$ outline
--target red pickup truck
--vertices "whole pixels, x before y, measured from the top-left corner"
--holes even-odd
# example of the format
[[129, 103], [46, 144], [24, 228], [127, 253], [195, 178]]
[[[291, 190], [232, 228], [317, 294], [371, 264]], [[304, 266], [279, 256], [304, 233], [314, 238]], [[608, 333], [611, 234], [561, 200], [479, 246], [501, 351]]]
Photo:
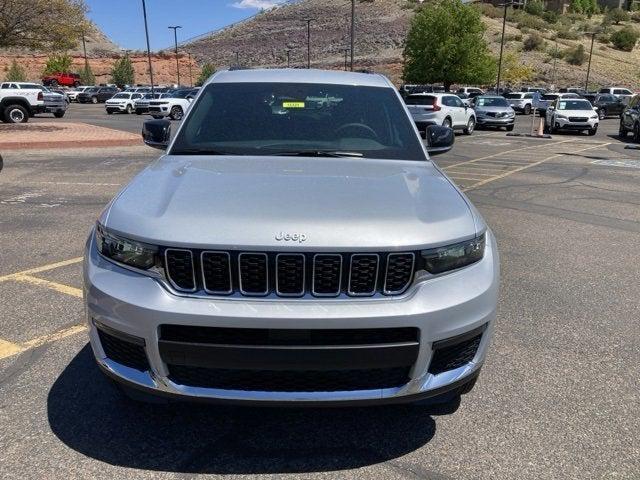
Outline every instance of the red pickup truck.
[[53, 73], [42, 78], [43, 85], [52, 86], [61, 86], [76, 87], [81, 85], [80, 77], [78, 74], [68, 73]]

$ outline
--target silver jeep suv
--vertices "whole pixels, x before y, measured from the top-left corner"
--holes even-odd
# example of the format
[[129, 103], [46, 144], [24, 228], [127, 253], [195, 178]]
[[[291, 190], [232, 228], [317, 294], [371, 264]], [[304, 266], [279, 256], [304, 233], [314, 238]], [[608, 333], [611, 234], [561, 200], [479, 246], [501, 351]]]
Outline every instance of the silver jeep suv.
[[268, 404], [336, 404], [414, 402], [451, 405], [472, 388], [487, 353], [496, 313], [499, 272], [496, 241], [475, 207], [429, 159], [429, 152], [439, 153], [452, 148], [453, 131], [441, 126], [429, 126], [425, 146], [396, 88], [381, 75], [307, 70], [238, 70], [215, 73], [198, 95], [172, 140], [168, 120], [150, 120], [143, 127], [145, 142], [168, 152], [139, 174], [105, 208], [87, 241], [84, 268], [84, 293], [91, 344], [99, 366], [130, 395]]

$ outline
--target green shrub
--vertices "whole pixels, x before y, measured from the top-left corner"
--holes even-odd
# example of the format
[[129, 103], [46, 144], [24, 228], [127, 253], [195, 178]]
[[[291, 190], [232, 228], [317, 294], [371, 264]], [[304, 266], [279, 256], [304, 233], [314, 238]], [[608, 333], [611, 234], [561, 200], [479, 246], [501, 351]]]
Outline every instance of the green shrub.
[[636, 44], [640, 35], [633, 27], [627, 26], [611, 34], [610, 39], [611, 42], [614, 46], [617, 49], [625, 51], [632, 51]]
[[72, 58], [68, 54], [64, 53], [59, 55], [51, 55], [47, 60], [43, 73], [45, 75], [56, 73], [66, 73], [70, 72], [71, 67], [72, 63]]
[[559, 16], [557, 12], [553, 11], [545, 11], [542, 16], [542, 17], [546, 22], [550, 24], [554, 24], [558, 22]]
[[505, 34], [505, 42], [516, 41], [520, 42], [523, 38], [523, 35], [521, 34]]
[[607, 33], [600, 33], [596, 34], [595, 38], [599, 43], [608, 44], [611, 40], [610, 35]]
[[547, 52], [550, 58], [555, 59], [553, 58], [559, 59], [564, 57], [564, 52], [558, 48], [557, 44], [552, 47], [548, 48]]
[[538, 16], [542, 16], [545, 10], [544, 3], [540, 0], [530, 0], [526, 3], [525, 10], [526, 12], [532, 15]]
[[490, 18], [503, 18], [503, 10], [492, 5], [487, 3], [482, 3], [477, 6], [482, 14]]
[[523, 41], [524, 51], [542, 50], [544, 47], [544, 39], [539, 33], [533, 32]]
[[547, 22], [541, 18], [533, 15], [528, 14], [525, 12], [521, 12], [517, 17], [517, 28], [522, 29], [523, 27], [532, 29], [538, 31], [544, 31], [548, 29]]
[[574, 47], [568, 49], [564, 51], [564, 57], [567, 62], [572, 65], [581, 65], [585, 62], [587, 58], [587, 54], [585, 52], [584, 46], [581, 44], [579, 44]]
[[637, 23], [640, 23], [640, 12], [637, 11], [632, 14], [631, 15], [631, 20]]
[[25, 69], [21, 65], [20, 66], [14, 58], [9, 68], [5, 68], [5, 81], [22, 82], [27, 80]]
[[576, 39], [580, 38], [580, 34], [577, 32], [571, 29], [567, 28], [562, 28], [557, 30], [556, 38], [574, 40], [578, 40]]
[[608, 21], [609, 23], [613, 23], [617, 25], [624, 21], [627, 21], [631, 18], [628, 12], [620, 8], [615, 8], [608, 11], [605, 15], [603, 22]]

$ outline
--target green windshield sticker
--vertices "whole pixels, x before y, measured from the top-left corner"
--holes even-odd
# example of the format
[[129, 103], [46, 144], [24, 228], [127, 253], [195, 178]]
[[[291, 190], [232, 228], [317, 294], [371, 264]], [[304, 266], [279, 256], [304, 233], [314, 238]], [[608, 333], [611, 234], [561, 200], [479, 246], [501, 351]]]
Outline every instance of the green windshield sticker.
[[291, 109], [298, 108], [296, 109], [301, 109], [305, 108], [305, 102], [301, 101], [284, 101], [282, 105], [283, 107], [284, 108]]
[[559, 104], [558, 109], [562, 110], [566, 109], [566, 102], [559, 102]]

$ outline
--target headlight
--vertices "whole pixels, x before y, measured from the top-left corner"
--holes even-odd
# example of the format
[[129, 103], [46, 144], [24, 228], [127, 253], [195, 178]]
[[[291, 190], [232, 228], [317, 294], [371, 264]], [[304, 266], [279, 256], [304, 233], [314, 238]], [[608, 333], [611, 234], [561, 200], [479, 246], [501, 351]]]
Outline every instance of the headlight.
[[508, 112], [507, 115], [508, 118], [512, 118], [515, 117], [515, 112]]
[[564, 115], [558, 114], [556, 114], [556, 118], [562, 119], [566, 119], [568, 118]]
[[123, 238], [106, 231], [104, 227], [97, 223], [95, 231], [95, 238], [98, 251], [104, 256], [113, 261], [119, 263], [143, 270], [149, 270], [161, 267], [158, 247]]
[[598, 115], [594, 115], [589, 118], [591, 119], [597, 119], [599, 118]]
[[425, 269], [432, 274], [436, 274], [463, 267], [479, 261], [483, 258], [485, 249], [486, 235], [482, 235], [471, 240], [448, 246], [427, 250], [421, 252], [425, 265]]

